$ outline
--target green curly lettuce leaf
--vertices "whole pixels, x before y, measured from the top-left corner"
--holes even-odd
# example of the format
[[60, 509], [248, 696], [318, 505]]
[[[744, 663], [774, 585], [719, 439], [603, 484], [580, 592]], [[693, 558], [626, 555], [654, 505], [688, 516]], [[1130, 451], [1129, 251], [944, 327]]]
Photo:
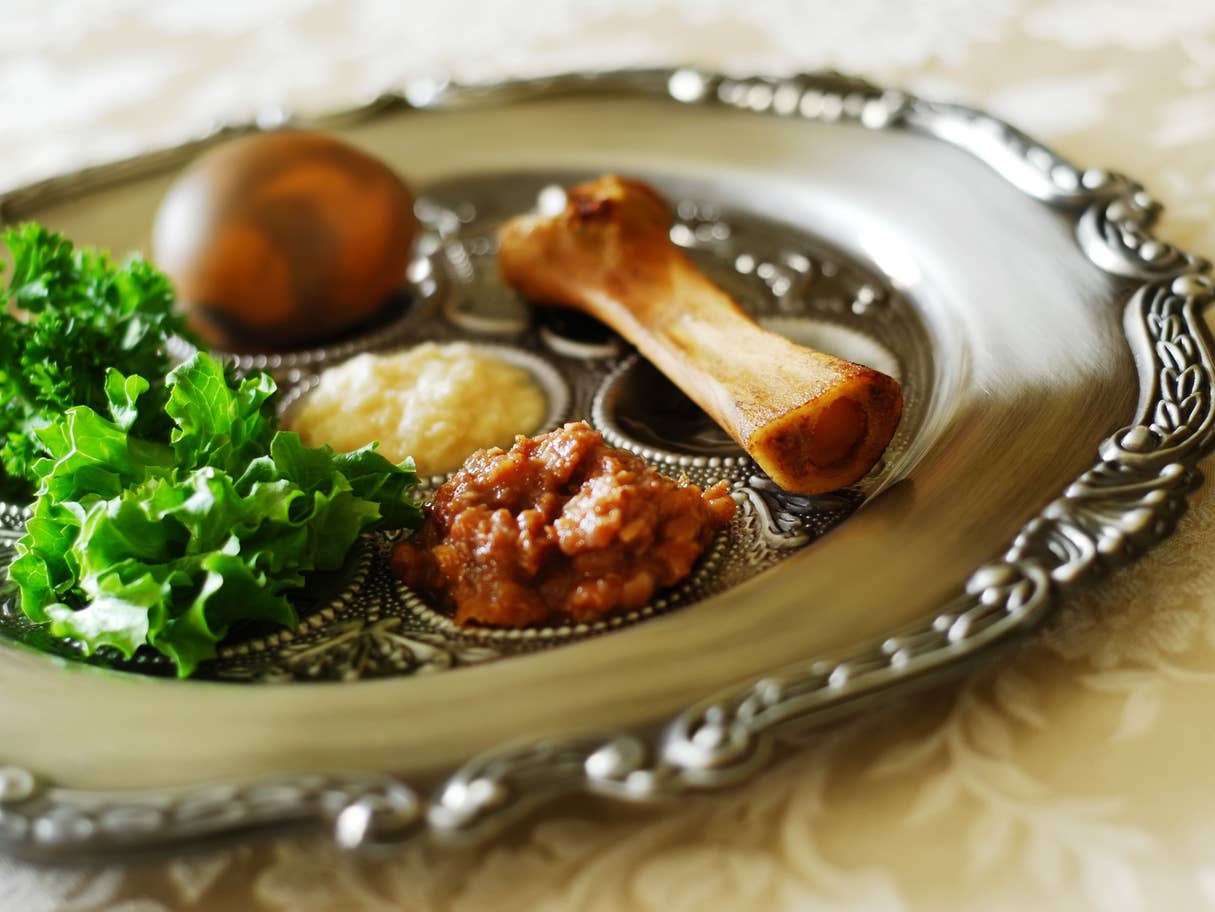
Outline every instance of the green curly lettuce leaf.
[[[9, 574], [20, 590], [20, 606], [31, 620], [47, 624], [52, 635], [76, 639], [90, 652], [106, 645], [129, 657], [146, 643], [172, 659], [183, 677], [213, 655], [233, 623], [255, 620], [293, 627], [296, 617], [285, 593], [303, 585], [309, 572], [339, 569], [360, 533], [373, 528], [418, 528], [421, 509], [407, 494], [417, 481], [411, 462], [397, 467], [369, 447], [347, 454], [303, 446], [297, 434], [276, 430], [271, 403], [275, 382], [263, 373], [237, 381], [213, 358], [201, 353], [167, 374], [163, 404], [150, 395], [148, 381], [109, 370], [102, 383], [106, 414], [78, 405], [38, 432], [46, 455], [34, 463], [39, 495]], [[159, 408], [172, 428], [166, 439], [140, 437], [136, 430], [154, 424], [151, 408]]]
[[[26, 500], [37, 480], [33, 465], [45, 452], [39, 431], [60, 419], [69, 408], [82, 405], [103, 413], [109, 402], [106, 387], [108, 369], [115, 366], [125, 374], [149, 378], [152, 400], [162, 397], [163, 379], [170, 367], [164, 345], [173, 334], [186, 335], [183, 319], [173, 308], [173, 294], [169, 279], [144, 260], [135, 257], [118, 266], [103, 253], [88, 249], [77, 250], [67, 239], [33, 223], [5, 229], [0, 236], [13, 258], [8, 284], [0, 293], [0, 438], [0, 499]], [[170, 427], [169, 416], [160, 408], [144, 407], [136, 431], [145, 438], [167, 437]]]

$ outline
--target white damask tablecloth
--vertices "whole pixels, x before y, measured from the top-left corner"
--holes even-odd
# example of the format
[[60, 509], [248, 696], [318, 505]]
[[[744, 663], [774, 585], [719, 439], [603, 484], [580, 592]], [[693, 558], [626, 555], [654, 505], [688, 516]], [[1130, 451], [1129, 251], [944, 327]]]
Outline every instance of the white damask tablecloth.
[[[217, 910], [361, 910], [998, 909], [1200, 909], [1215, 904], [1215, 498], [1201, 489], [1174, 539], [1135, 566], [1068, 605], [1042, 636], [958, 685], [829, 730], [746, 787], [649, 813], [613, 811], [604, 819], [551, 815], [481, 849], [458, 852], [415, 846], [381, 860], [344, 856], [322, 839], [287, 838], [129, 867], [41, 868], [0, 859], [0, 908], [3, 912]], [[205, 133], [217, 120], [241, 120], [275, 102], [316, 109], [349, 104], [413, 74], [451, 73], [464, 79], [679, 62], [743, 72], [785, 72], [831, 65], [927, 95], [979, 104], [1038, 135], [1080, 164], [1107, 167], [1137, 176], [1168, 206], [1162, 234], [1189, 251], [1215, 255], [1215, 1], [1203, 0], [848, 0], [844, 3], [785, 0], [636, 0], [400, 3], [395, 0], [165, 0], [4, 0], [0, 25], [0, 183], [3, 187]]]

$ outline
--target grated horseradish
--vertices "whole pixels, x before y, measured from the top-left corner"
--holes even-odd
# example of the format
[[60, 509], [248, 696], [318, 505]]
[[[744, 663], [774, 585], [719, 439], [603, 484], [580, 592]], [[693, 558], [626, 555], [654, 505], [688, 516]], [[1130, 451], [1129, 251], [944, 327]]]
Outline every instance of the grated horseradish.
[[351, 451], [378, 439], [379, 452], [396, 464], [412, 455], [420, 477], [455, 471], [473, 451], [492, 446], [509, 447], [517, 434], [530, 434], [541, 425], [548, 409], [545, 396], [528, 371], [485, 353], [466, 343], [438, 344], [427, 342], [399, 354], [362, 354], [323, 372], [318, 386], [305, 397], [294, 413], [292, 425], [307, 445], [327, 444], [340, 451]]

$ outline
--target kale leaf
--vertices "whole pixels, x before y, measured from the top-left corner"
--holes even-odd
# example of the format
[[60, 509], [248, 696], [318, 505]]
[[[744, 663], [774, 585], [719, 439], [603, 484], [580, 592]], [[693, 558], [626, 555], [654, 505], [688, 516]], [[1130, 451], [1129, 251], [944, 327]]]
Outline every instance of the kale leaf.
[[[339, 569], [358, 536], [367, 528], [418, 528], [422, 510], [408, 495], [417, 480], [411, 461], [397, 467], [369, 447], [347, 454], [304, 446], [296, 434], [277, 430], [271, 403], [276, 384], [264, 373], [239, 380], [202, 352], [167, 374], [159, 400], [144, 377], [106, 370], [99, 385], [106, 413], [78, 404], [36, 431], [45, 455], [32, 464], [38, 483], [36, 503], [9, 573], [20, 589], [21, 609], [34, 621], [48, 624], [51, 634], [80, 641], [89, 652], [106, 645], [129, 657], [145, 643], [171, 658], [184, 678], [216, 653], [216, 646], [236, 621], [261, 620], [292, 627], [297, 619], [285, 593], [304, 584], [306, 573]], [[169, 425], [170, 434], [143, 436], [140, 429]]]

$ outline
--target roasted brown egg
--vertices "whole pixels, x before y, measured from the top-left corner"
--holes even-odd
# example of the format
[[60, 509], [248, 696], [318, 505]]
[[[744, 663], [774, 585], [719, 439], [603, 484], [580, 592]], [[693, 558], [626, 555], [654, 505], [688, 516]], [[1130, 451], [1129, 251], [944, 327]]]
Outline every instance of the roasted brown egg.
[[284, 131], [250, 136], [223, 145], [197, 159], [170, 188], [154, 221], [153, 259], [172, 278], [192, 328], [212, 344], [229, 351], [283, 351], [320, 344], [377, 320], [395, 293], [403, 288], [416, 227], [411, 191], [386, 164], [342, 141], [314, 132]]

